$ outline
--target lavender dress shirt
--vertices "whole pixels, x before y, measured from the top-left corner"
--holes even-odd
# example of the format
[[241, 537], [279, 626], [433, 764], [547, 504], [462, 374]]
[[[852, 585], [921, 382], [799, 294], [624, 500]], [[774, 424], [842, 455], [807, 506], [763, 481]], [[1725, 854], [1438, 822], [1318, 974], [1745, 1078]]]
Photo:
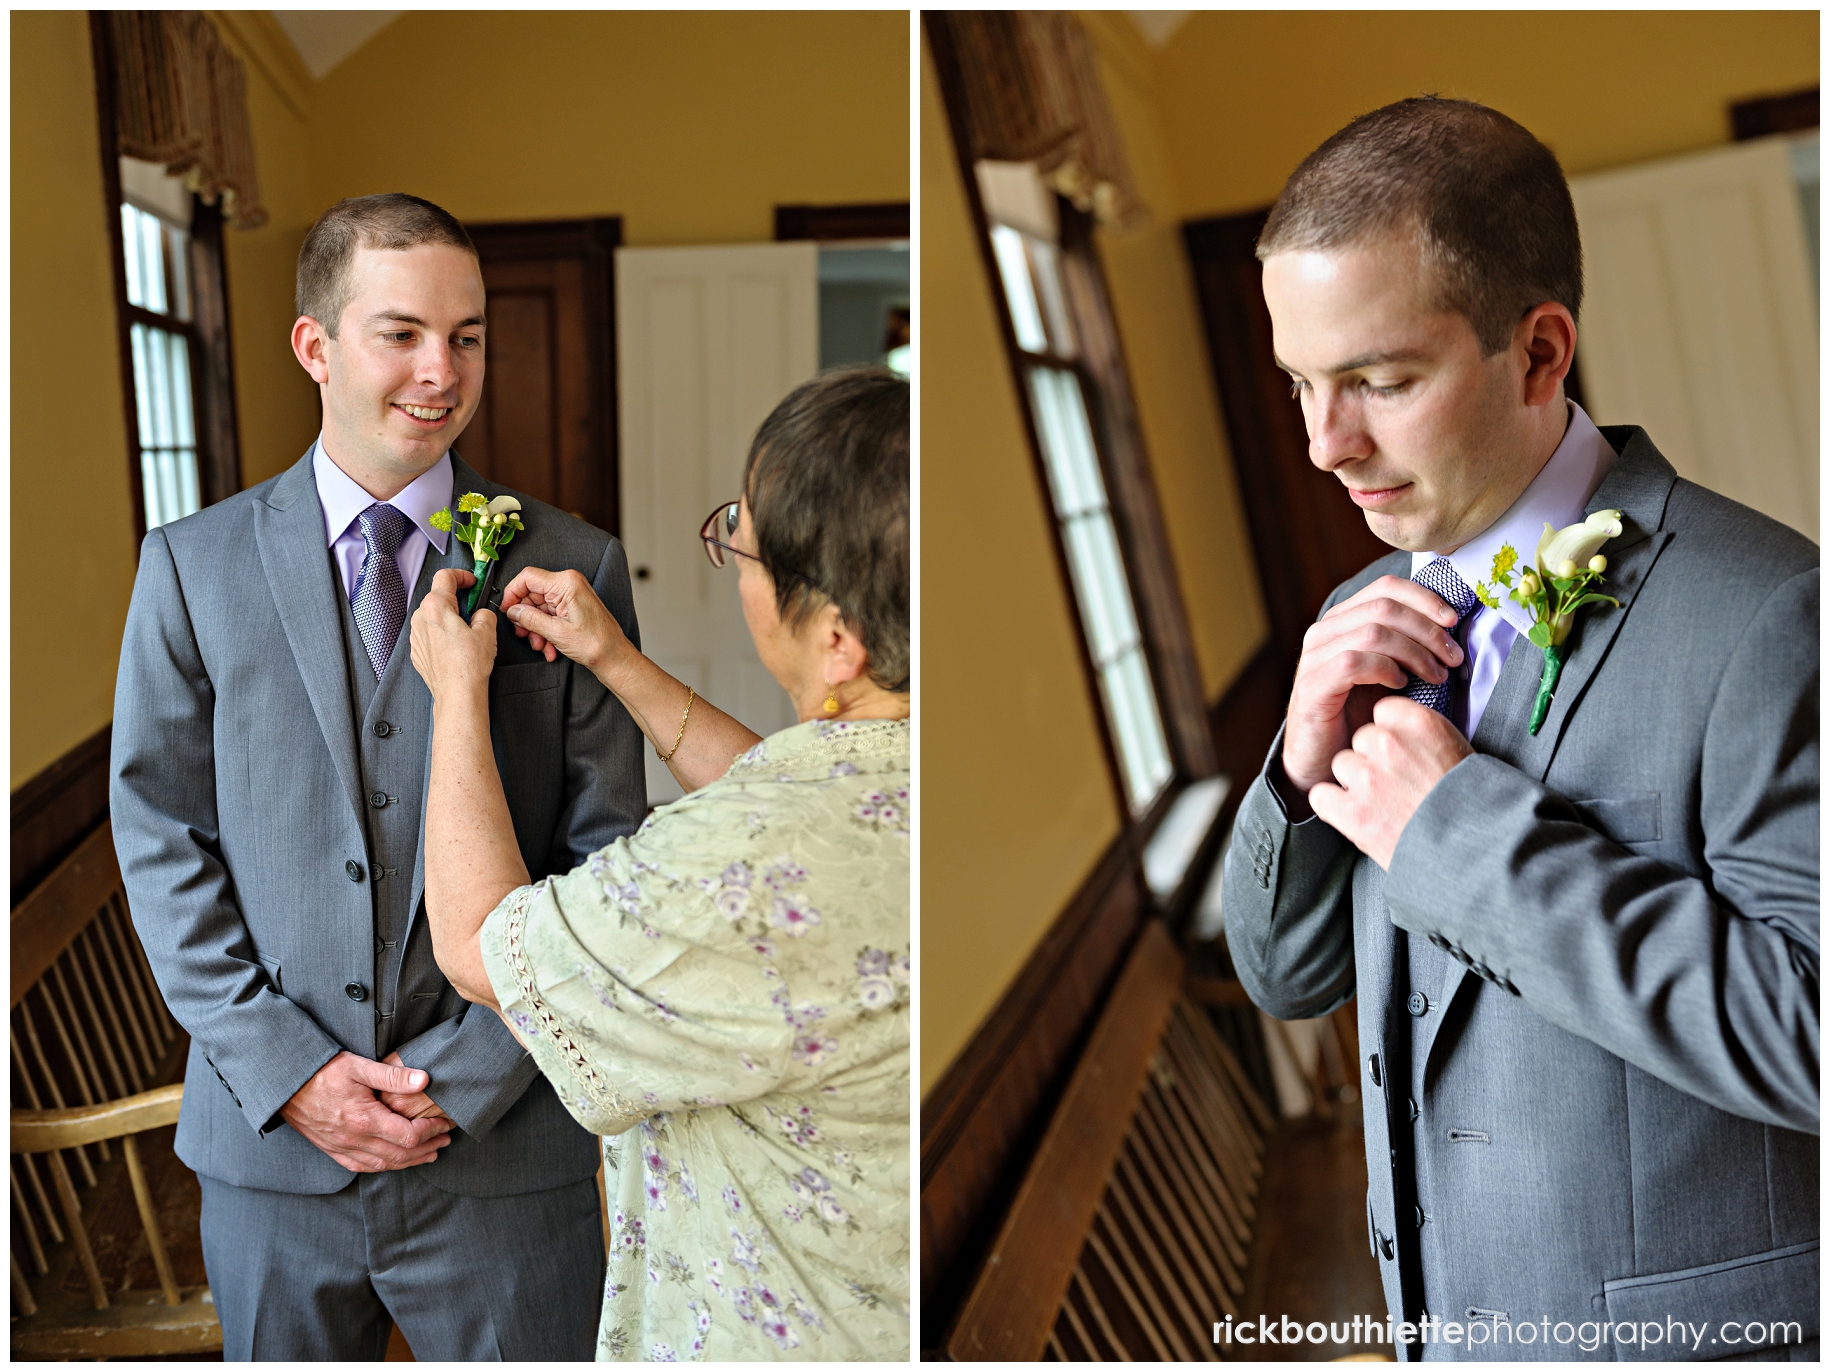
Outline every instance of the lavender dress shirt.
[[[357, 580], [368, 549], [357, 517], [376, 500], [336, 464], [324, 450], [320, 434], [311, 453], [316, 486], [325, 522], [327, 545], [334, 554], [347, 599], [353, 600]], [[449, 452], [388, 502], [407, 516], [423, 537], [404, 536], [395, 556], [404, 585], [411, 596], [430, 546], [444, 555], [450, 535], [429, 525], [430, 515], [452, 505], [454, 484], [452, 461]]]
[[[1521, 496], [1492, 526], [1451, 553], [1418, 552], [1412, 554], [1412, 575], [1438, 556], [1445, 556], [1469, 587], [1491, 579], [1493, 556], [1508, 542], [1518, 552], [1521, 563], [1532, 563], [1545, 523], [1557, 529], [1582, 521], [1590, 498], [1610, 469], [1617, 455], [1581, 407], [1570, 400], [1568, 425], [1560, 445]], [[1514, 642], [1532, 626], [1529, 612], [1502, 596], [1499, 611], [1480, 607], [1463, 622], [1459, 634], [1467, 656], [1454, 672], [1466, 689], [1451, 693], [1450, 717], [1466, 738], [1472, 738]]]

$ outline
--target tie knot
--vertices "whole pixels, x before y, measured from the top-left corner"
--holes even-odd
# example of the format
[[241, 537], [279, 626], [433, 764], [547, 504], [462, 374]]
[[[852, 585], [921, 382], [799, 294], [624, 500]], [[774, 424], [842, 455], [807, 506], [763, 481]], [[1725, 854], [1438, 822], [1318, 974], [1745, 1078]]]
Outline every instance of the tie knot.
[[1464, 619], [1479, 605], [1478, 597], [1459, 575], [1448, 559], [1439, 556], [1414, 573], [1412, 579], [1435, 593]]
[[359, 521], [369, 549], [384, 556], [391, 556], [396, 553], [404, 537], [409, 521], [406, 515], [390, 504], [378, 502], [370, 506], [359, 515]]

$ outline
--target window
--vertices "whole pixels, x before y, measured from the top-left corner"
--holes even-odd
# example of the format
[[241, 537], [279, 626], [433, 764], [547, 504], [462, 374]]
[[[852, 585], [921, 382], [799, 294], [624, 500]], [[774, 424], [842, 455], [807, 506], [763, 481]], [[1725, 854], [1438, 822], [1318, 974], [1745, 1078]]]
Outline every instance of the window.
[[189, 274], [189, 215], [182, 225], [123, 200], [120, 209], [136, 424], [133, 438], [138, 450], [145, 525], [148, 530], [198, 511], [201, 505], [191, 358], [194, 326]]
[[1053, 509], [1129, 808], [1134, 816], [1142, 816], [1160, 796], [1175, 772], [1087, 407], [1075, 333], [1062, 278], [1059, 250], [1051, 240], [992, 218], [989, 224], [992, 251], [1002, 282]]

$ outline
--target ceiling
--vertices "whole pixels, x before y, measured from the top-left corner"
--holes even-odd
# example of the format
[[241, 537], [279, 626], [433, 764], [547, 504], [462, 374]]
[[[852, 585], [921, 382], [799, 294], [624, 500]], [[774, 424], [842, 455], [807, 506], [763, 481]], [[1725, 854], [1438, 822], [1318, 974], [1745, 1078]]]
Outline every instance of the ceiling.
[[314, 80], [322, 78], [399, 15], [401, 11], [371, 10], [316, 10], [312, 11], [273, 11], [273, 16], [287, 35]]
[[1162, 48], [1189, 17], [1191, 11], [1128, 11], [1129, 17], [1149, 45], [1154, 48]]

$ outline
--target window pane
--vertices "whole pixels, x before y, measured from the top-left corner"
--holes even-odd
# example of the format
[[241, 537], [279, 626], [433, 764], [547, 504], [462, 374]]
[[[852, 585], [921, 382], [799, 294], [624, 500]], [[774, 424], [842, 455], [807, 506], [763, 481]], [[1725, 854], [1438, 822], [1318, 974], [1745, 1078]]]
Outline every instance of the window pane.
[[1064, 524], [1063, 533], [1091, 653], [1097, 665], [1102, 667], [1138, 641], [1137, 625], [1109, 513], [1101, 512], [1072, 519]]
[[994, 252], [1002, 278], [1017, 341], [1020, 347], [1032, 353], [1046, 353], [1047, 341], [1021, 235], [1015, 230], [1003, 225], [995, 225], [990, 229]]
[[141, 452], [143, 494], [149, 530], [197, 511], [200, 507], [200, 489], [188, 354], [188, 340], [182, 335], [136, 323], [129, 329]]
[[157, 313], [166, 313], [168, 308], [164, 268], [163, 234], [161, 222], [155, 217], [134, 209], [140, 245], [141, 267], [145, 308]]
[[145, 298], [139, 254], [139, 235], [137, 225], [138, 211], [130, 205], [122, 204], [121, 211], [127, 295], [130, 304], [145, 307]]
[[1058, 250], [1053, 243], [1026, 236], [1032, 267], [1053, 353], [1064, 358], [1074, 357], [1076, 350], [1076, 343], [1066, 305], [1065, 294], [1061, 279]]
[[166, 252], [165, 260], [169, 271], [170, 312], [179, 319], [189, 321], [192, 316], [188, 267], [188, 247], [189, 233], [167, 223], [164, 228]]
[[1029, 373], [1039, 435], [1058, 515], [1064, 516], [1106, 506], [1106, 497], [1078, 379], [1072, 372], [1036, 366]]
[[1102, 675], [1115, 730], [1121, 741], [1121, 762], [1133, 813], [1143, 812], [1156, 797], [1173, 772], [1148, 670], [1140, 647], [1125, 654]]
[[143, 450], [155, 446], [151, 403], [152, 389], [149, 354], [152, 344], [149, 331], [144, 325], [133, 324], [130, 331], [131, 348], [135, 383], [136, 411], [138, 416], [139, 442]]
[[183, 335], [167, 334], [166, 341], [168, 346], [170, 387], [169, 409], [173, 422], [173, 443], [178, 446], [189, 447], [195, 444], [191, 399], [192, 394], [188, 366], [188, 341]]

